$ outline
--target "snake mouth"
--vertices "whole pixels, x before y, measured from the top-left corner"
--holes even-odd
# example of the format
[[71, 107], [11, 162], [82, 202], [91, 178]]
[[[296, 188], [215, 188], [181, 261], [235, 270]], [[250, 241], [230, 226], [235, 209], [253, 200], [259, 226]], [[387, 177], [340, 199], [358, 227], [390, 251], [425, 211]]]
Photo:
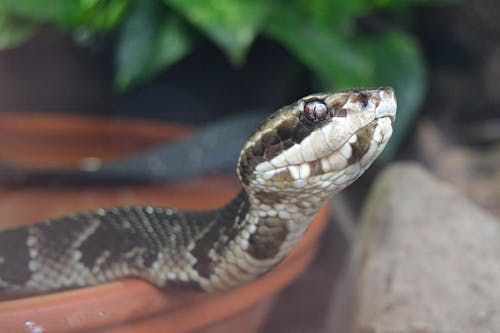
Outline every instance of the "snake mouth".
[[321, 161], [323, 174], [330, 173], [339, 173], [353, 166], [357, 165], [359, 169], [363, 169], [370, 165], [380, 153], [392, 134], [394, 116], [384, 116], [373, 120], [358, 130], [345, 140], [342, 145], [326, 157], [319, 159]]
[[359, 129], [343, 141], [341, 145], [335, 149], [331, 149], [329, 153], [324, 156], [311, 161], [302, 161], [298, 163], [289, 163], [288, 165], [265, 170], [260, 174], [263, 181], [294, 182], [298, 188], [317, 176], [323, 179], [328, 179], [342, 176], [360, 174], [372, 163], [382, 150], [392, 134], [392, 125], [394, 117], [388, 116], [384, 116], [375, 119]]

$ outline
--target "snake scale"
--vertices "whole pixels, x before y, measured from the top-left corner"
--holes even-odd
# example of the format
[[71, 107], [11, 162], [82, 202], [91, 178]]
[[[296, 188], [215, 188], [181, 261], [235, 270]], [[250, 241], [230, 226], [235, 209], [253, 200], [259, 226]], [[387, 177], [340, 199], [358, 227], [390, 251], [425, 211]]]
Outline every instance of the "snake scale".
[[237, 172], [242, 184], [242, 191], [227, 206], [211, 211], [187, 211], [149, 207], [127, 207], [95, 210], [49, 220], [28, 226], [0, 232], [0, 298], [11, 298], [94, 285], [127, 277], [141, 278], [160, 288], [187, 288], [213, 292], [228, 290], [254, 279], [270, 270], [286, 256], [305, 232], [317, 212], [330, 197], [356, 180], [370, 165], [384, 148], [392, 133], [396, 112], [396, 98], [392, 88], [360, 89], [331, 94], [325, 93], [310, 95], [280, 109], [265, 120], [244, 145], [238, 161]]

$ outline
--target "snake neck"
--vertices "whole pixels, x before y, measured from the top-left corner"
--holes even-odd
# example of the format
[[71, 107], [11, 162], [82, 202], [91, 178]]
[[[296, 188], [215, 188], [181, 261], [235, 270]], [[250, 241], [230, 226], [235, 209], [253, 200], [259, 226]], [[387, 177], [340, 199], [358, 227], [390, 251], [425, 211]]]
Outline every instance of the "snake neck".
[[[215, 212], [214, 220], [218, 227], [210, 226], [207, 233], [196, 243], [201, 245], [192, 252], [198, 259], [196, 268], [202, 278], [200, 282], [202, 289], [210, 292], [229, 289], [252, 280], [268, 271], [285, 257], [295, 245], [309, 226], [315, 213], [321, 208], [321, 204], [308, 201], [290, 201], [287, 196], [281, 196], [270, 193], [254, 193], [243, 189], [234, 200], [224, 207]], [[230, 225], [225, 221], [232, 221]]]

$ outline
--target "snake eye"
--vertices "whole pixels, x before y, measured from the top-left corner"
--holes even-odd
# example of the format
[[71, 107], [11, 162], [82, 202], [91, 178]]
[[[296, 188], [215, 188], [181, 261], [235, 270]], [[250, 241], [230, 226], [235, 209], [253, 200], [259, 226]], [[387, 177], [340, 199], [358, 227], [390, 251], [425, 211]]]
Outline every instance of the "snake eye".
[[307, 120], [315, 124], [319, 123], [323, 121], [328, 117], [329, 113], [329, 112], [328, 108], [324, 102], [318, 100], [314, 100], [314, 101], [307, 102], [304, 107], [304, 114]]

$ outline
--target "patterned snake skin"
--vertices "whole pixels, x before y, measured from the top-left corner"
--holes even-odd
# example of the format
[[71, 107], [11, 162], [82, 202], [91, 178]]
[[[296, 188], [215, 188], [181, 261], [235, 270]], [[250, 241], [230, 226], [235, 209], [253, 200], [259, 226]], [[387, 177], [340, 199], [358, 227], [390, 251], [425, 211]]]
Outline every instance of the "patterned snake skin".
[[268, 271], [285, 257], [305, 232], [314, 216], [327, 199], [353, 182], [364, 172], [384, 148], [391, 135], [396, 112], [396, 98], [391, 88], [353, 90], [340, 93], [311, 95], [281, 109], [267, 119], [245, 144], [239, 158], [237, 169], [243, 188], [239, 195], [225, 207], [213, 211], [199, 212], [187, 212], [171, 209], [147, 207], [130, 207], [98, 210], [46, 221], [30, 226], [0, 232], [0, 298], [10, 298], [99, 284], [126, 277], [142, 278], [159, 287], [188, 287], [210, 292], [227, 290], [254, 279]]

